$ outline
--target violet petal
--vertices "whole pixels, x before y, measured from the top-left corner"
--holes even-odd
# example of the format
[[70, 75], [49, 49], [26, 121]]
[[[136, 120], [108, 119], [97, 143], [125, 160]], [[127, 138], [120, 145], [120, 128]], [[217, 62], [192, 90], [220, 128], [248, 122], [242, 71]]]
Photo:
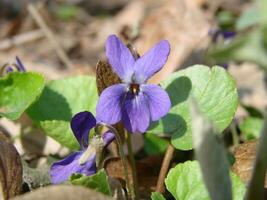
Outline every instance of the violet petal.
[[72, 118], [71, 123], [71, 127], [74, 134], [82, 149], [86, 148], [88, 145], [88, 138], [90, 130], [95, 126], [96, 126], [96, 120], [92, 113], [91, 113], [87, 111], [83, 111], [85, 112], [80, 112], [78, 113]]
[[145, 54], [136, 61], [134, 66], [135, 76], [135, 81], [140, 84], [145, 82], [152, 76], [161, 69], [166, 62], [170, 51], [170, 45], [168, 41], [167, 40], [163, 40], [158, 43]]
[[16, 57], [17, 67], [18, 71], [22, 72], [26, 72], [26, 69], [21, 61], [17, 55]]
[[10, 73], [14, 71], [12, 68], [13, 67], [8, 66], [5, 70], [6, 73]]
[[136, 96], [129, 92], [128, 92], [125, 100], [124, 103], [123, 111], [122, 120], [125, 127], [130, 133], [144, 133], [147, 129], [149, 125], [150, 121], [150, 118], [149, 109], [147, 105], [146, 99], [143, 93], [141, 92]]
[[133, 73], [133, 68], [135, 60], [130, 51], [120, 40], [117, 36], [113, 35], [110, 35], [107, 40], [105, 45], [106, 51], [106, 55], [108, 59], [108, 60], [112, 67], [115, 73], [125, 82], [129, 82]]
[[96, 173], [96, 164], [95, 162], [96, 156], [95, 154], [91, 156], [85, 164], [81, 165], [79, 163], [79, 159], [81, 156], [83, 152], [75, 152], [70, 155], [64, 159], [60, 161], [53, 163], [53, 164], [50, 169], [50, 174], [51, 182], [54, 184], [58, 184], [67, 181], [70, 175], [74, 173], [78, 173], [83, 174], [88, 176], [93, 174]]
[[156, 121], [160, 119], [162, 117], [167, 114], [171, 107], [171, 102], [169, 97], [166, 91], [161, 88], [160, 86], [152, 84], [147, 84], [141, 87], [144, 93], [147, 98], [148, 105], [150, 112], [150, 116], [152, 121]]
[[121, 109], [121, 105], [123, 97], [126, 91], [126, 85], [124, 84], [117, 84], [109, 87], [104, 90], [101, 94], [98, 102], [96, 108], [97, 119], [101, 121], [112, 125], [120, 121], [122, 116]]
[[115, 134], [110, 131], [105, 132], [102, 136], [102, 137], [104, 141], [104, 147], [107, 147], [115, 138]]

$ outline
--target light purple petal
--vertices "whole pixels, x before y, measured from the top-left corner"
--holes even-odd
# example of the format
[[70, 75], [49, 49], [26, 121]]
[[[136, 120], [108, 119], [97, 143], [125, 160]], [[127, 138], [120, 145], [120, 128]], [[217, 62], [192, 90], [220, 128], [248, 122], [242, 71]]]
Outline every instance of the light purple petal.
[[114, 35], [110, 35], [107, 40], [105, 45], [106, 51], [106, 55], [108, 59], [108, 60], [112, 67], [114, 71], [123, 81], [128, 82], [131, 80], [131, 77], [133, 73], [133, 69], [135, 61], [133, 56], [128, 48], [122, 43], [118, 37]]
[[104, 141], [104, 147], [107, 147], [115, 138], [115, 134], [110, 131], [105, 132], [102, 136], [102, 137]]
[[26, 70], [23, 64], [19, 58], [20, 57], [16, 56], [16, 60], [17, 64], [18, 68], [17, 66], [18, 71], [22, 72], [26, 72]]
[[126, 91], [126, 84], [117, 84], [111, 86], [107, 88], [101, 93], [96, 109], [97, 119], [101, 121], [112, 125], [120, 121], [121, 119], [122, 113], [121, 111], [122, 107], [121, 103]]
[[151, 49], [145, 54], [136, 61], [134, 66], [135, 76], [135, 81], [140, 84], [145, 82], [152, 76], [161, 69], [166, 62], [170, 51], [170, 45], [168, 41], [167, 40], [163, 40], [158, 43]]
[[13, 67], [8, 66], [5, 70], [6, 73], [10, 73], [14, 71], [12, 68]]
[[95, 126], [96, 126], [96, 120], [92, 113], [85, 111], [84, 112], [80, 112], [78, 113], [72, 118], [71, 123], [71, 127], [74, 134], [82, 149], [86, 148], [88, 145], [88, 136], [91, 129]]
[[122, 120], [125, 127], [130, 133], [142, 133], [146, 132], [150, 122], [150, 118], [149, 111], [146, 100], [145, 96], [140, 92], [136, 97], [132, 93], [128, 92], [127, 96], [124, 103], [123, 113]]
[[88, 176], [93, 174], [96, 173], [96, 164], [95, 162], [96, 156], [95, 154], [91, 156], [85, 164], [81, 165], [79, 165], [79, 159], [81, 156], [83, 152], [75, 152], [70, 155], [64, 159], [60, 161], [53, 163], [53, 164], [50, 169], [50, 174], [51, 182], [54, 184], [58, 184], [67, 181], [70, 175], [74, 173], [78, 173], [83, 174]]
[[160, 86], [152, 84], [145, 84], [147, 85], [143, 85], [142, 88], [143, 92], [147, 99], [150, 115], [152, 121], [156, 121], [168, 113], [171, 107], [171, 102], [169, 97], [166, 91], [161, 88]]

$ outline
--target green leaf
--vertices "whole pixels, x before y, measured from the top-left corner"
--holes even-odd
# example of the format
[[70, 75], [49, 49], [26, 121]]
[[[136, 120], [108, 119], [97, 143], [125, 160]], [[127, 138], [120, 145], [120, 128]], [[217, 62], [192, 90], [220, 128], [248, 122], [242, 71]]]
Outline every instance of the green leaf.
[[171, 142], [177, 149], [186, 150], [192, 149], [192, 126], [189, 102], [190, 95], [194, 97], [198, 104], [202, 113], [212, 122], [219, 131], [224, 130], [229, 125], [233, 118], [236, 110], [237, 109], [238, 99], [237, 91], [235, 82], [230, 74], [222, 68], [217, 66], [211, 68], [201, 65], [196, 65], [180, 71], [173, 74], [160, 85], [168, 92], [172, 103], [172, 107], [169, 113], [158, 122], [152, 124], [148, 132], [156, 134], [171, 134]]
[[263, 119], [254, 117], [247, 117], [242, 123], [241, 121], [240, 127], [241, 131], [244, 136], [246, 140], [251, 140], [259, 137], [261, 129], [262, 129], [263, 125]]
[[234, 25], [235, 19], [234, 15], [230, 12], [225, 10], [223, 11], [221, 11], [219, 12], [217, 17], [220, 28], [221, 26], [224, 29], [228, 29], [232, 27]]
[[[202, 179], [201, 170], [200, 172], [200, 167], [197, 161], [188, 161], [181, 164], [176, 165], [176, 167], [171, 169], [168, 174], [166, 180], [165, 178], [165, 183], [168, 191], [174, 196], [176, 200], [196, 200], [194, 199], [203, 200], [210, 200], [207, 190]], [[244, 196], [245, 192], [245, 187], [241, 180], [235, 174], [231, 173], [232, 186], [233, 194], [233, 200], [242, 200]]]
[[18, 119], [21, 115], [37, 98], [41, 93], [44, 87], [45, 81], [44, 77], [40, 74], [31, 72], [20, 73], [18, 72], [14, 72], [0, 78], [0, 116], [8, 118], [12, 120]]
[[56, 16], [61, 20], [62, 20], [66, 21], [71, 20], [76, 18], [80, 10], [78, 6], [70, 5], [62, 5], [58, 7], [56, 11]]
[[161, 193], [157, 192], [152, 192], [151, 197], [152, 200], [165, 200], [165, 198]]
[[244, 11], [241, 16], [237, 19], [236, 24], [236, 26], [235, 24], [237, 30], [243, 30], [252, 26], [257, 25], [259, 24], [260, 20], [260, 13], [258, 9], [252, 8], [251, 9]]
[[81, 174], [73, 174], [69, 179], [70, 182], [74, 185], [79, 185], [84, 186], [89, 188], [94, 189], [94, 190], [110, 196], [112, 195], [111, 192], [108, 180], [108, 177], [104, 169], [100, 169], [96, 174], [90, 176], [86, 176]]
[[193, 138], [193, 144], [194, 150], [196, 157], [199, 162], [204, 182], [208, 190], [211, 199], [222, 200], [232, 200], [232, 196], [231, 183], [229, 173], [229, 164], [226, 155], [225, 147], [224, 147], [222, 138], [219, 135], [211, 122], [205, 118], [205, 117], [200, 111], [198, 106], [196, 102], [192, 98], [191, 103], [192, 122]]
[[95, 78], [88, 76], [78, 76], [49, 82], [44, 89], [44, 90], [38, 101], [31, 106], [28, 110], [28, 114], [33, 120], [35, 122], [41, 126], [45, 133], [53, 138], [63, 145], [64, 145], [74, 150], [78, 149], [79, 146], [71, 130], [70, 125], [70, 121], [73, 115], [79, 112], [84, 111], [89, 111], [95, 114], [95, 109], [98, 98], [98, 95], [96, 87]]
[[147, 133], [144, 136], [144, 149], [147, 154], [160, 154], [165, 152], [167, 148], [168, 144], [168, 142], [166, 140], [159, 137], [153, 134]]
[[237, 36], [232, 42], [217, 46], [209, 50], [207, 58], [211, 60], [216, 63], [227, 63], [232, 60], [240, 62], [247, 61], [255, 63], [266, 69], [267, 67], [267, 54], [266, 49], [264, 45], [264, 41], [263, 40], [264, 36], [263, 32], [258, 29], [256, 29], [256, 30], [249, 33], [241, 36]]

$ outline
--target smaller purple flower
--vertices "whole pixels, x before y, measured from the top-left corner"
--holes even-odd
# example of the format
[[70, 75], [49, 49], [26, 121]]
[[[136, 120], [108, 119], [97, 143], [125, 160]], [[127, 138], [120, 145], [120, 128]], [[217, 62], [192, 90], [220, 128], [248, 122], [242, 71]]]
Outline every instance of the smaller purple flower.
[[221, 37], [225, 40], [223, 41], [228, 41], [233, 39], [236, 35], [236, 32], [232, 31], [224, 30], [216, 29], [218, 30], [211, 30], [210, 29], [209, 34], [212, 38], [212, 42], [215, 43], [217, 42], [220, 37]]
[[50, 169], [50, 174], [51, 180], [53, 184], [58, 184], [67, 181], [70, 176], [74, 173], [78, 173], [83, 174], [89, 176], [96, 173], [98, 159], [102, 149], [106, 147], [115, 139], [115, 135], [109, 131], [105, 132], [102, 136], [95, 136], [89, 140], [89, 133], [92, 128], [96, 126], [96, 120], [93, 115], [89, 112], [85, 111], [86, 112], [81, 112], [77, 114], [72, 118], [71, 123], [71, 128], [76, 138], [80, 145], [80, 151], [72, 153], [64, 159], [57, 162], [53, 163]]
[[168, 95], [160, 86], [153, 84], [146, 84], [147, 80], [160, 70], [166, 62], [170, 51], [170, 46], [168, 40], [162, 40], [158, 43], [140, 58], [135, 58], [127, 47], [121, 42], [119, 38], [114, 35], [108, 37], [106, 44], [106, 55], [110, 64], [111, 64], [113, 71], [119, 76], [123, 83], [113, 85], [105, 89], [101, 94], [96, 108], [97, 118], [99, 120], [109, 124], [114, 124], [120, 121], [122, 121], [127, 130], [132, 133], [144, 133], [147, 129], [151, 121], [156, 121], [168, 113], [171, 106], [171, 103]]
[[22, 72], [26, 72], [26, 70], [23, 64], [19, 58], [20, 57], [16, 56], [16, 63], [14, 64], [6, 64], [3, 66], [4, 74], [6, 74], [11, 73], [15, 71]]

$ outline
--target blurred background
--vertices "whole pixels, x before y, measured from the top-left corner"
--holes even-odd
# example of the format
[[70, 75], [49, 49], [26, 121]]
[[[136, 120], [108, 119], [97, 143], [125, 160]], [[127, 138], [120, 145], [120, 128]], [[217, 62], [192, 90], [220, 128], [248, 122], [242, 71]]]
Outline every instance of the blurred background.
[[[144, 53], [161, 39], [167, 39], [171, 45], [171, 52], [167, 63], [163, 69], [149, 81], [157, 84], [168, 77], [172, 72], [197, 64], [202, 64], [210, 66], [219, 65], [229, 71], [236, 80], [240, 99], [240, 104], [233, 124], [238, 133], [242, 133], [239, 138], [240, 142], [257, 138], [262, 124], [262, 112], [267, 104], [266, 81], [267, 57], [267, 5], [266, 0], [145, 0], [42, 0], [0, 0], [0, 66], [14, 62], [15, 56], [19, 56], [28, 71], [37, 71], [43, 73], [47, 80], [56, 79], [81, 74], [95, 75], [96, 64], [100, 60], [105, 58], [104, 46], [107, 35], [116, 34], [126, 43], [134, 45], [140, 55]], [[31, 135], [21, 140], [15, 140], [19, 137], [22, 123], [14, 123], [5, 119], [0, 119], [0, 129], [11, 133], [14, 137], [15, 145], [22, 155], [31, 148], [30, 152], [40, 151], [39, 155], [57, 154], [64, 150], [59, 144], [43, 135]], [[143, 148], [143, 143], [139, 142], [134, 145], [137, 151]], [[22, 119], [27, 121], [26, 117]]]

